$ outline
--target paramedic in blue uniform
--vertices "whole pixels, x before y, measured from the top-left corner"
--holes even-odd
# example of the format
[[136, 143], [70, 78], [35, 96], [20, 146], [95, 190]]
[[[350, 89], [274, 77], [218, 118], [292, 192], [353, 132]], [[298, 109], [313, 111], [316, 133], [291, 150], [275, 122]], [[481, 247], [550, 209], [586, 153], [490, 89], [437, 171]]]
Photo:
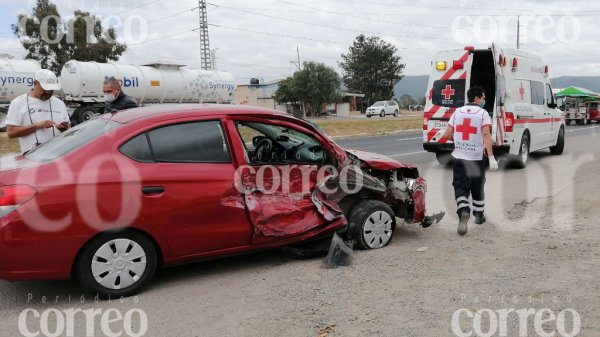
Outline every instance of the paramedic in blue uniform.
[[[480, 86], [474, 86], [467, 91], [468, 104], [456, 110], [451, 117], [443, 138], [453, 140], [454, 144], [453, 159], [453, 184], [459, 220], [457, 231], [459, 235], [465, 235], [467, 231], [467, 226], [472, 209], [476, 224], [482, 224], [486, 221], [484, 213], [485, 199], [484, 187], [485, 183], [485, 155], [487, 155], [491, 170], [498, 170], [498, 164], [494, 157], [492, 148], [491, 129], [492, 122], [488, 112], [484, 109], [485, 103], [485, 92]], [[469, 199], [472, 195], [472, 208]]]

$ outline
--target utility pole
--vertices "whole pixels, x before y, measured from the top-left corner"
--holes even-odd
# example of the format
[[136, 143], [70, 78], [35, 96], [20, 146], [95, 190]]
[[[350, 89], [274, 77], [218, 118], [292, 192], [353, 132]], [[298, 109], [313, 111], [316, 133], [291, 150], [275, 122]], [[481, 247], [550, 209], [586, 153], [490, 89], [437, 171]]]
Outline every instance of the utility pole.
[[213, 65], [211, 61], [211, 52], [209, 42], [207, 10], [206, 0], [199, 0], [199, 22], [200, 44], [200, 66], [202, 70], [211, 70]]
[[299, 47], [297, 45], [297, 60], [295, 61], [290, 61], [290, 63], [295, 65], [299, 71], [300, 69], [301, 71], [302, 66], [301, 64], [299, 51]]
[[518, 14], [517, 19], [517, 49], [520, 49], [520, 17]]

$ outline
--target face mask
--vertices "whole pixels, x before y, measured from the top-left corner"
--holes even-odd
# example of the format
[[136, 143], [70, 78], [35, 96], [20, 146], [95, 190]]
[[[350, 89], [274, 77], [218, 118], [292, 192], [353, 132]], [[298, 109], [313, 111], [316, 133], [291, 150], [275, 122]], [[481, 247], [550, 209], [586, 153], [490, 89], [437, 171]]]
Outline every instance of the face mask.
[[480, 100], [479, 107], [484, 108], [484, 107], [486, 103], [486, 101], [484, 100]]
[[105, 94], [105, 102], [107, 103], [111, 103], [116, 99], [115, 95]]

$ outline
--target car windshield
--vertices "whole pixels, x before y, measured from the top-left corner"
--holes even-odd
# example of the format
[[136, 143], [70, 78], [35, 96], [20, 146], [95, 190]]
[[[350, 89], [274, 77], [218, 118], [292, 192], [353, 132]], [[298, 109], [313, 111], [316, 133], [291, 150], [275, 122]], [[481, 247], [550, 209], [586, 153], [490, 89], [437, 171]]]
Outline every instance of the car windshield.
[[379, 102], [375, 102], [373, 105], [373, 107], [384, 106], [386, 102], [384, 101], [377, 101]]
[[99, 118], [78, 125], [64, 132], [47, 142], [42, 144], [28, 152], [25, 157], [33, 161], [44, 162], [51, 161], [63, 156], [76, 149], [83, 146], [103, 134], [114, 129], [121, 124], [117, 122]]

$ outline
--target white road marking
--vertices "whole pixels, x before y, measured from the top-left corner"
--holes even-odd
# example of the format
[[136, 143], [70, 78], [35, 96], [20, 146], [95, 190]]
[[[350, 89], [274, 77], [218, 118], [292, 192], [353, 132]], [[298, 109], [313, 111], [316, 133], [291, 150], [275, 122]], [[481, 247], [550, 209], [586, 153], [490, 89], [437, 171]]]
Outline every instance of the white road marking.
[[425, 151], [421, 150], [423, 151], [418, 151], [414, 152], [404, 153], [392, 155], [388, 155], [388, 157], [394, 157], [403, 156], [412, 155], [416, 154], [427, 153], [427, 151]]
[[567, 132], [571, 132], [587, 130], [598, 128], [600, 127], [600, 125], [598, 126], [583, 127], [569, 130], [567, 130]]
[[409, 138], [406, 138], [394, 140], [395, 142], [399, 142], [409, 140], [422, 140], [423, 138], [423, 136], [419, 137]]

